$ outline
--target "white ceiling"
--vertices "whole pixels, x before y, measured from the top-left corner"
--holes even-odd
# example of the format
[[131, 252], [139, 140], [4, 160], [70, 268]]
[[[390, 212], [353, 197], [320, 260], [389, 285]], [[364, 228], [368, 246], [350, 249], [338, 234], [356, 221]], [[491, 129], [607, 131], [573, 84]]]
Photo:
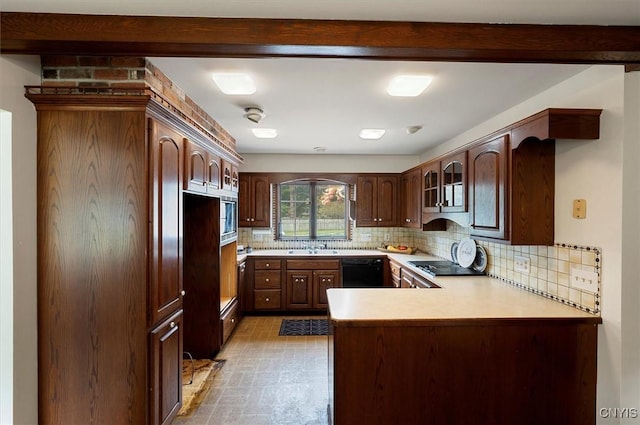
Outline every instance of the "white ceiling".
[[[579, 65], [496, 64], [281, 58], [265, 59], [163, 58], [150, 58], [154, 63], [236, 138], [239, 153], [312, 153], [315, 146], [324, 146], [327, 154], [418, 154], [568, 78], [587, 68]], [[169, 0], [0, 0], [1, 11], [139, 15], [330, 19], [560, 24], [640, 25], [640, 0], [306, 0], [191, 0], [187, 1]], [[213, 84], [209, 74], [216, 70], [246, 71], [256, 79], [258, 90], [253, 96], [233, 97], [222, 95]], [[393, 98], [385, 94], [385, 85], [391, 77], [401, 72], [424, 73], [434, 76], [434, 81], [419, 98]], [[274, 140], [256, 139], [249, 130], [256, 125], [242, 117], [245, 106], [260, 106], [267, 116], [259, 125], [278, 129], [279, 136]], [[357, 136], [363, 127], [386, 128], [388, 133], [379, 141], [364, 141]], [[409, 136], [404, 129], [414, 125], [424, 126], [421, 131]]]

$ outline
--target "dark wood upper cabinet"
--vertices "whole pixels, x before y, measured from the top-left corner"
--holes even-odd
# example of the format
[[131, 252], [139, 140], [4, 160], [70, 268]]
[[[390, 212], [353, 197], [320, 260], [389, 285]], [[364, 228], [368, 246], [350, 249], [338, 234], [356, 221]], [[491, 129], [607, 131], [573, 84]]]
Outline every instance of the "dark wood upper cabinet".
[[400, 178], [400, 204], [401, 208], [400, 225], [404, 227], [413, 228], [421, 228], [421, 168], [416, 168], [402, 174]]
[[599, 138], [599, 117], [602, 110], [586, 109], [547, 109], [514, 124], [474, 143], [468, 152], [469, 162], [469, 191], [470, 235], [473, 237], [517, 245], [552, 245], [554, 241], [555, 149], [556, 139], [578, 139], [587, 140]]
[[392, 227], [397, 225], [397, 219], [399, 207], [398, 175], [394, 174], [386, 175], [360, 175], [357, 177], [356, 190], [356, 225], [359, 227]]
[[509, 135], [505, 134], [492, 139], [469, 150], [469, 172], [470, 176], [469, 195], [469, 204], [471, 227], [471, 235], [477, 237], [481, 236], [498, 239], [508, 239], [507, 223], [508, 213], [506, 209], [508, 205], [506, 201], [508, 177], [507, 168], [507, 151], [509, 147]]
[[240, 173], [238, 183], [238, 221], [240, 227], [270, 227], [271, 195], [269, 176], [262, 174]]

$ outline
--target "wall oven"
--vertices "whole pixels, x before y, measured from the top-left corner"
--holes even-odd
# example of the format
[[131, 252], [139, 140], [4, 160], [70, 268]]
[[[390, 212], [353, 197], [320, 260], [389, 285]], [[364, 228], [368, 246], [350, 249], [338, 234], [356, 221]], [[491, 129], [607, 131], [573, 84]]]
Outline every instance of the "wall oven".
[[234, 240], [237, 239], [237, 200], [233, 198], [221, 197], [220, 200], [220, 238], [221, 242]]

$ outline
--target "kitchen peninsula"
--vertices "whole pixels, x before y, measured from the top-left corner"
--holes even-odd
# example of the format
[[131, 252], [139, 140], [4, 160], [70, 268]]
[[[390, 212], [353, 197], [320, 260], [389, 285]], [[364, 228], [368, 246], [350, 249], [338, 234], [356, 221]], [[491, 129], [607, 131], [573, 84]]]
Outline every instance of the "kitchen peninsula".
[[573, 424], [578, 425], [595, 424], [597, 328], [602, 318], [527, 292], [490, 277], [442, 277], [434, 280], [440, 289], [425, 290], [371, 289], [328, 289], [329, 315], [333, 333], [329, 338], [329, 422], [337, 425], [358, 423], [377, 424]]

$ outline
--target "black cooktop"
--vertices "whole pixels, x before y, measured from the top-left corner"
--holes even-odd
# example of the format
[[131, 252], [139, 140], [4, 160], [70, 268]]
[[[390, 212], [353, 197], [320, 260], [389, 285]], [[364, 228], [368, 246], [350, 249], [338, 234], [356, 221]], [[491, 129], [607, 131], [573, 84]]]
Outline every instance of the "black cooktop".
[[471, 276], [478, 275], [484, 275], [484, 272], [478, 271], [472, 268], [468, 268], [462, 267], [458, 264], [451, 261], [443, 260], [436, 260], [432, 261], [409, 261], [409, 263], [423, 271], [433, 276], [463, 276], [467, 275]]

